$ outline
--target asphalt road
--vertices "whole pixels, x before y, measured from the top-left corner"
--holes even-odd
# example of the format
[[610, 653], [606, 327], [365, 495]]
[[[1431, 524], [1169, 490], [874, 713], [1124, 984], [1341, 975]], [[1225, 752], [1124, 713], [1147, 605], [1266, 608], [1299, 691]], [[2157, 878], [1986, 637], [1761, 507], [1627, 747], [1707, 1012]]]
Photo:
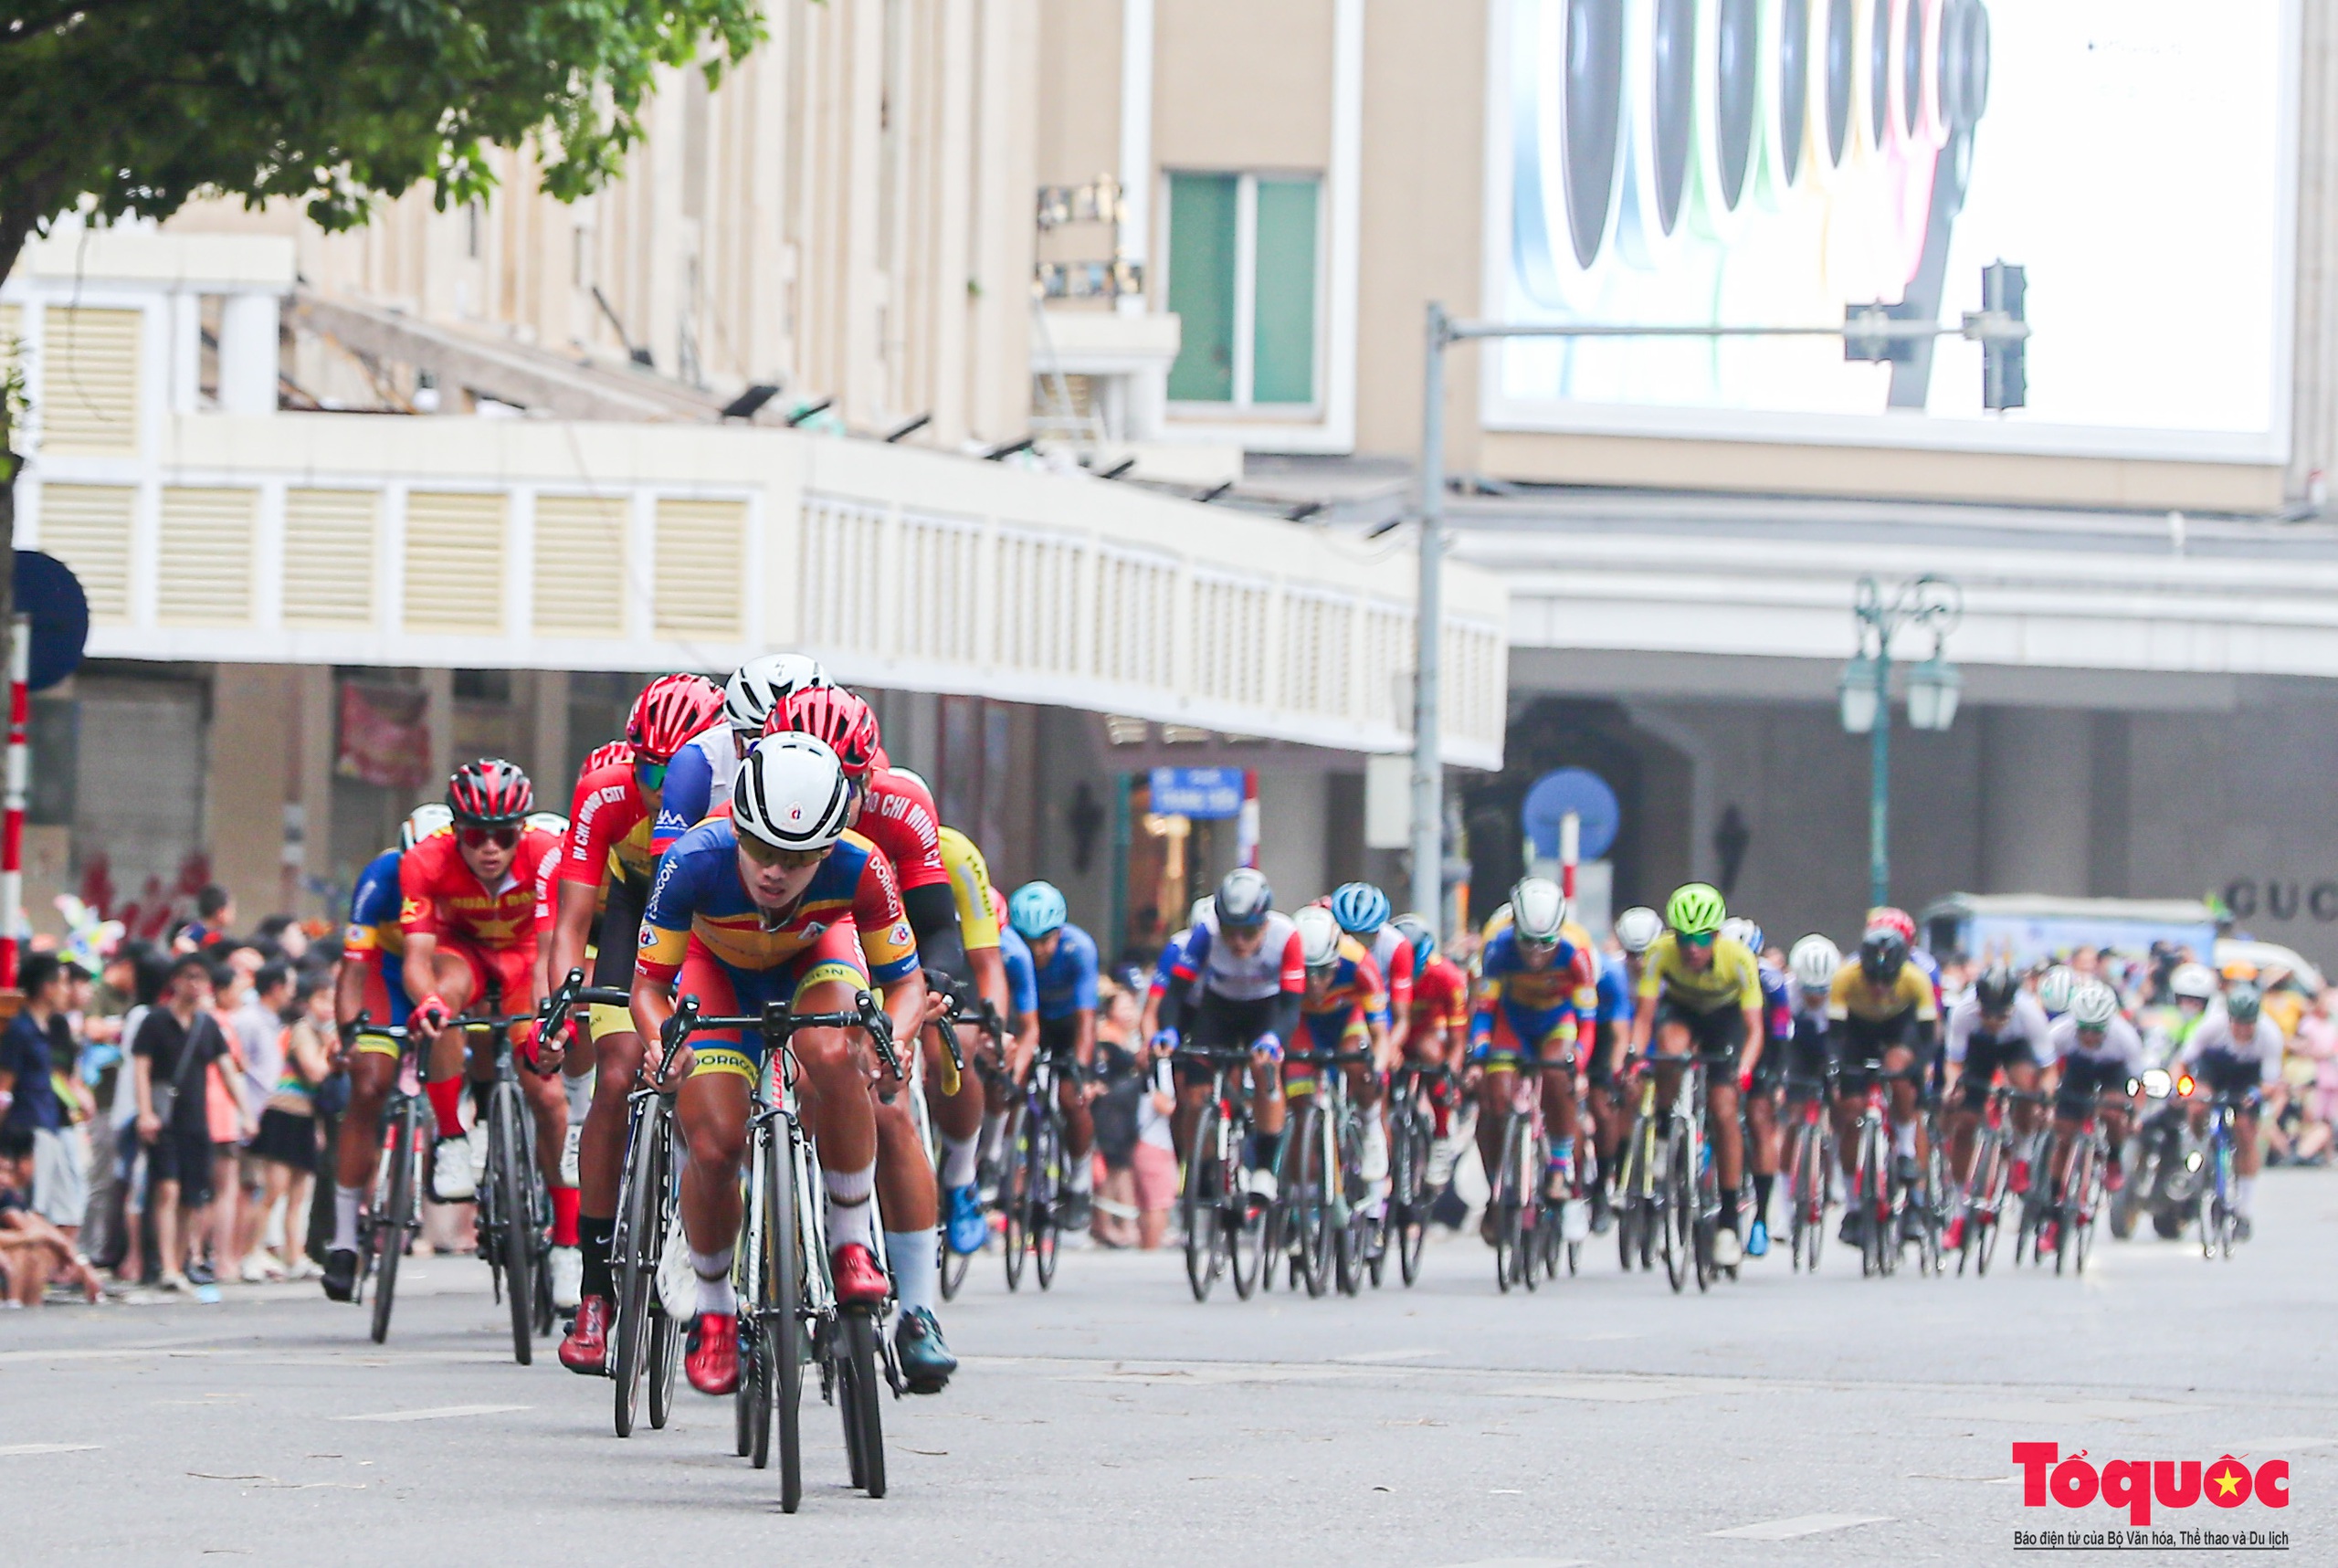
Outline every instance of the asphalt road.
[[2330, 1379], [2338, 1254], [2338, 1177], [2276, 1172], [2262, 1185], [2258, 1240], [2227, 1264], [2157, 1241], [2107, 1246], [2083, 1280], [2001, 1268], [1986, 1279], [1863, 1279], [1839, 1247], [1817, 1278], [1795, 1277], [1777, 1254], [1701, 1300], [1592, 1252], [1582, 1277], [1503, 1298], [1474, 1235], [1433, 1244], [1421, 1286], [1360, 1298], [1191, 1300], [1175, 1255], [1068, 1253], [1052, 1293], [1008, 1295], [990, 1258], [943, 1321], [965, 1367], [945, 1395], [890, 1403], [885, 1414], [892, 1495], [874, 1502], [848, 1489], [837, 1421], [812, 1406], [804, 1510], [782, 1516], [774, 1477], [731, 1457], [731, 1406], [688, 1394], [669, 1430], [612, 1436], [608, 1384], [564, 1373], [543, 1347], [532, 1369], [515, 1366], [480, 1264], [446, 1258], [409, 1264], [391, 1343], [373, 1347], [361, 1315], [298, 1285], [229, 1290], [223, 1306], [57, 1308], [0, 1316], [0, 1561], [21, 1564], [194, 1563], [564, 1564], [764, 1560], [812, 1563], [1350, 1563], [1415, 1567], [1691, 1562], [1717, 1564], [2016, 1561], [2015, 1531], [2100, 1531], [2129, 1521], [2123, 1511], [2025, 1507], [2010, 1445], [2043, 1441], [2106, 1460], [2289, 1461], [2291, 1505], [2154, 1509], [2154, 1530], [2284, 1532], [2297, 1562], [2338, 1562], [2338, 1395]]

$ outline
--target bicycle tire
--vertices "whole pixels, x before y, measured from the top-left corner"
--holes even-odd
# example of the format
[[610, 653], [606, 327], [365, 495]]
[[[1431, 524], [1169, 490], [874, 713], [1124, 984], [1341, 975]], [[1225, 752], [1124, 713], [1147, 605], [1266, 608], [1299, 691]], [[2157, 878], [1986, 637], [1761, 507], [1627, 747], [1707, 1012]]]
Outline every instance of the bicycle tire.
[[1005, 1273], [1009, 1293], [1018, 1291], [1027, 1260], [1030, 1151], [1027, 1117], [1019, 1109], [1010, 1112], [1011, 1123], [1007, 1131], [1006, 1168], [1002, 1173], [999, 1205], [1004, 1220], [1003, 1245]]
[[1205, 1104], [1193, 1132], [1180, 1206], [1185, 1235], [1184, 1252], [1188, 1285], [1197, 1304], [1206, 1301], [1223, 1264], [1224, 1252], [1219, 1224], [1222, 1214], [1217, 1189], [1222, 1181], [1217, 1152], [1219, 1113], [1215, 1104]]
[[751, 1120], [742, 1166], [743, 1190], [739, 1235], [732, 1252], [737, 1331], [737, 1377], [732, 1397], [740, 1456], [748, 1458], [753, 1468], [767, 1468], [769, 1450], [769, 1368], [764, 1362], [763, 1324], [769, 1303], [764, 1189], [768, 1174], [763, 1148], [768, 1138], [768, 1129]]
[[615, 1381], [614, 1424], [616, 1436], [629, 1438], [636, 1426], [648, 1342], [648, 1314], [654, 1310], [651, 1281], [655, 1271], [654, 1257], [645, 1246], [653, 1229], [648, 1194], [652, 1190], [657, 1110], [651, 1108], [636, 1118], [627, 1151], [612, 1248], [617, 1299], [611, 1366]]
[[772, 1373], [771, 1387], [780, 1462], [782, 1511], [795, 1512], [802, 1498], [802, 1445], [800, 1423], [806, 1348], [801, 1326], [807, 1276], [806, 1264], [807, 1238], [803, 1235], [793, 1136], [775, 1128], [766, 1148], [773, 1165], [765, 1183], [767, 1212], [765, 1233], [769, 1253], [771, 1310], [762, 1328]]
[[1531, 1117], [1513, 1111], [1507, 1135], [1505, 1164], [1513, 1173], [1515, 1213], [1506, 1213], [1505, 1222], [1511, 1232], [1511, 1252], [1515, 1281], [1530, 1293], [1538, 1289], [1543, 1264], [1540, 1252], [1543, 1236], [1543, 1210], [1541, 1201], [1541, 1162]]
[[1425, 1245], [1428, 1218], [1425, 1198], [1428, 1135], [1416, 1116], [1407, 1116], [1400, 1137], [1392, 1141], [1398, 1168], [1408, 1173], [1392, 1182], [1391, 1216], [1395, 1228], [1400, 1279], [1407, 1289], [1416, 1282]]
[[[673, 1411], [676, 1377], [687, 1335], [687, 1322], [668, 1312], [662, 1303], [656, 1301], [653, 1289], [653, 1310], [648, 1325], [648, 1380], [649, 1414], [653, 1429], [664, 1429]], [[674, 1130], [670, 1121], [666, 1123], [660, 1140], [657, 1170], [660, 1220], [658, 1229], [661, 1247], [680, 1224], [675, 1165]]]
[[1318, 1129], [1322, 1112], [1311, 1096], [1297, 1113], [1297, 1126], [1287, 1137], [1286, 1147], [1295, 1152], [1294, 1188], [1300, 1198], [1293, 1210], [1296, 1226], [1292, 1237], [1298, 1246], [1300, 1271], [1307, 1294], [1313, 1300], [1324, 1295], [1332, 1284], [1331, 1207], [1326, 1194], [1334, 1174], [1322, 1169], [1326, 1163]]
[[2096, 1151], [2097, 1157], [2090, 1161], [2088, 1179], [2080, 1194], [2080, 1208], [2073, 1217], [2073, 1227], [2076, 1232], [2073, 1241], [2073, 1272], [2081, 1278], [2085, 1273], [2091, 1252], [2093, 1237], [2102, 1204], [2102, 1178], [2100, 1151]]
[[848, 1447], [853, 1459], [854, 1483], [873, 1499], [880, 1499], [886, 1494], [887, 1481], [882, 1436], [880, 1398], [884, 1386], [878, 1365], [874, 1316], [865, 1309], [846, 1311], [840, 1318], [843, 1340], [839, 1405], [846, 1426]]
[[517, 1086], [498, 1082], [490, 1095], [490, 1182], [497, 1195], [496, 1239], [511, 1319], [514, 1360], [521, 1366], [532, 1364], [534, 1313], [533, 1250], [528, 1240], [526, 1217], [530, 1212], [524, 1166], [524, 1135], [518, 1125], [521, 1112]]
[[1661, 1246], [1669, 1284], [1676, 1295], [1682, 1292], [1692, 1267], [1694, 1185], [1688, 1140], [1676, 1131], [1668, 1140], [1667, 1171], [1661, 1196]]
[[2054, 1270], [2058, 1277], [2063, 1275], [2070, 1259], [2077, 1226], [2076, 1206], [2071, 1200], [2075, 1194], [2083, 1190], [2085, 1163], [2091, 1152], [2089, 1145], [2081, 1141], [2071, 1152], [2069, 1162], [2057, 1193], [2057, 1224]]
[[1877, 1163], [1882, 1135], [1878, 1126], [1863, 1123], [1850, 1199], [1859, 1213], [1862, 1278], [1875, 1278], [1882, 1272], [1882, 1237], [1889, 1201], [1879, 1201], [1876, 1195]]
[[1695, 1155], [1695, 1202], [1692, 1214], [1691, 1257], [1695, 1270], [1695, 1280], [1701, 1293], [1708, 1291], [1720, 1270], [1714, 1259], [1719, 1220], [1719, 1187], [1718, 1161], [1712, 1149], [1704, 1141], [1701, 1128], [1691, 1133], [1690, 1141]]
[[1061, 1233], [1059, 1209], [1065, 1178], [1065, 1163], [1069, 1156], [1060, 1113], [1051, 1107], [1040, 1124], [1041, 1140], [1034, 1163], [1037, 1177], [1033, 1186], [1029, 1228], [1033, 1245], [1034, 1273], [1042, 1292], [1050, 1289], [1056, 1274]]
[[1343, 1193], [1345, 1223], [1335, 1226], [1332, 1238], [1335, 1279], [1340, 1294], [1354, 1298], [1362, 1291], [1365, 1268], [1369, 1223], [1355, 1183], [1349, 1174], [1358, 1169], [1359, 1134], [1351, 1117], [1342, 1117], [1335, 1124], [1327, 1117], [1326, 1153], [1333, 1162], [1333, 1168], [1326, 1173], [1326, 1190], [1335, 1187]]
[[969, 1272], [974, 1253], [957, 1253], [948, 1244], [946, 1234], [937, 1239], [941, 1294], [944, 1301], [954, 1301]]
[[1815, 1226], [1810, 1216], [1809, 1190], [1812, 1168], [1815, 1159], [1815, 1129], [1806, 1125], [1797, 1129], [1789, 1160], [1788, 1214], [1790, 1262], [1795, 1272], [1816, 1268], [1815, 1256], [1806, 1266], [1805, 1259], [1813, 1231], [1823, 1226], [1823, 1209]]
[[376, 1277], [370, 1332], [373, 1343], [384, 1343], [394, 1310], [395, 1282], [416, 1202], [414, 1151], [419, 1125], [419, 1106], [412, 1098], [405, 1098], [390, 1119], [392, 1141], [377, 1173], [377, 1192], [370, 1243]]
[[1251, 1192], [1250, 1173], [1243, 1158], [1248, 1137], [1247, 1118], [1238, 1113], [1227, 1125], [1224, 1134], [1225, 1155], [1217, 1160], [1220, 1175], [1220, 1225], [1226, 1264], [1238, 1300], [1250, 1300], [1258, 1285], [1263, 1263], [1265, 1207]]

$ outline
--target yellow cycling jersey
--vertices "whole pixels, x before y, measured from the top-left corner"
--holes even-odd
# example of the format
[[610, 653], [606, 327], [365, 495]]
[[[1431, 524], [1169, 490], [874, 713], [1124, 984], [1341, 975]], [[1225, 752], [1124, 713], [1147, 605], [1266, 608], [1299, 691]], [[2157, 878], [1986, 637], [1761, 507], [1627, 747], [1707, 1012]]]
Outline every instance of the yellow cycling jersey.
[[1638, 998], [1648, 1001], [1662, 1000], [1688, 1013], [1711, 1014], [1728, 1008], [1760, 1008], [1763, 1000], [1757, 959], [1743, 942], [1719, 936], [1712, 941], [1711, 963], [1701, 971], [1690, 969], [1682, 956], [1675, 932], [1667, 931], [1648, 948], [1638, 989]]
[[999, 948], [999, 928], [991, 896], [991, 883], [985, 858], [971, 839], [960, 830], [945, 826], [938, 830], [940, 855], [948, 877], [957, 914], [960, 940], [967, 952]]
[[1878, 986], [1868, 981], [1857, 961], [1845, 963], [1838, 972], [1830, 990], [1827, 1016], [1833, 1021], [1857, 1020], [1866, 1023], [1883, 1023], [1912, 1011], [1917, 1021], [1931, 1022], [1937, 1020], [1937, 1005], [1930, 979], [1911, 962], [1904, 962], [1890, 984]]

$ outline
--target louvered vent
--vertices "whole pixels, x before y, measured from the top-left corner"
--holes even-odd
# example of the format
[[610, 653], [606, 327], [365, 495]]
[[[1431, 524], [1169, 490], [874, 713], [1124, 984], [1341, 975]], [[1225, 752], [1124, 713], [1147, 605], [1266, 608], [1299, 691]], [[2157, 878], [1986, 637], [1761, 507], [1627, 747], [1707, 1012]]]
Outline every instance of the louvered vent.
[[625, 634], [624, 598], [627, 580], [627, 526], [631, 505], [627, 497], [538, 494], [535, 505], [533, 602], [533, 626], [540, 633], [620, 637]]
[[283, 619], [288, 626], [368, 626], [375, 614], [375, 542], [380, 496], [376, 491], [296, 489], [287, 490], [283, 574]]
[[501, 634], [506, 498], [503, 494], [415, 491], [407, 499], [404, 624], [407, 630], [488, 635]]
[[736, 639], [742, 635], [742, 559], [746, 510], [743, 501], [662, 498], [657, 504], [657, 560], [655, 628], [659, 637]]
[[130, 559], [132, 523], [137, 490], [129, 487], [47, 483], [40, 489], [40, 549], [66, 563], [82, 584], [94, 622], [121, 625], [130, 619]]
[[162, 624], [182, 626], [242, 626], [251, 620], [253, 531], [258, 492], [247, 489], [164, 487], [162, 492], [157, 581], [157, 618]]
[[138, 448], [139, 352], [143, 313], [134, 310], [51, 308], [45, 312], [44, 363], [37, 366], [42, 451], [52, 455], [135, 456]]

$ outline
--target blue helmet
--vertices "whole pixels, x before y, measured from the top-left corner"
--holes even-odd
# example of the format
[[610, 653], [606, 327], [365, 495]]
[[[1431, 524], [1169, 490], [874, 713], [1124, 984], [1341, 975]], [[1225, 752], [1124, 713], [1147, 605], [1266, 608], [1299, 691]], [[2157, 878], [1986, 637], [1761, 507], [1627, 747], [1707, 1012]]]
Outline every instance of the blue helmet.
[[1330, 909], [1341, 930], [1349, 935], [1368, 936], [1377, 933], [1387, 922], [1391, 914], [1390, 900], [1379, 889], [1368, 883], [1354, 881], [1341, 885], [1331, 896]]
[[1038, 879], [1021, 886], [1008, 898], [1008, 920], [1015, 931], [1027, 942], [1037, 942], [1063, 926], [1068, 917], [1068, 906], [1063, 893], [1052, 883]]

